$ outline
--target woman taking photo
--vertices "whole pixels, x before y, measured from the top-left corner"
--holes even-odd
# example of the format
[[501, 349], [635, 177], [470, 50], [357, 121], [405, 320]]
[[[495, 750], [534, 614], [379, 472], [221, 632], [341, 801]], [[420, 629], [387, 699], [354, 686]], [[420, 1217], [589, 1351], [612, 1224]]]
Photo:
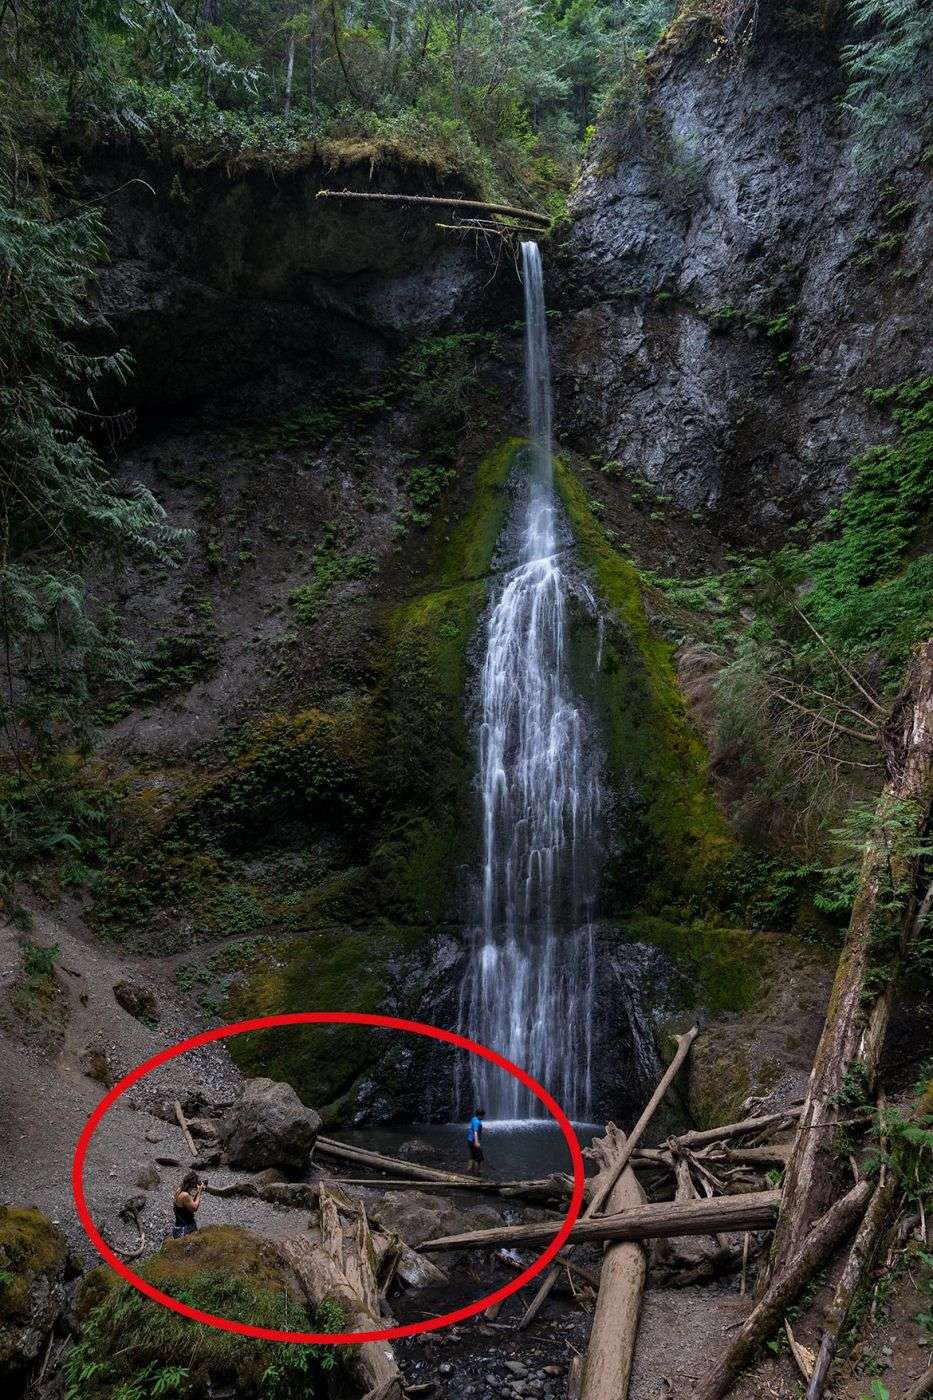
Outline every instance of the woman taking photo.
[[174, 1197], [174, 1227], [172, 1233], [172, 1238], [179, 1238], [197, 1231], [196, 1213], [200, 1205], [204, 1187], [204, 1183], [200, 1181], [195, 1171], [189, 1171], [183, 1178]]

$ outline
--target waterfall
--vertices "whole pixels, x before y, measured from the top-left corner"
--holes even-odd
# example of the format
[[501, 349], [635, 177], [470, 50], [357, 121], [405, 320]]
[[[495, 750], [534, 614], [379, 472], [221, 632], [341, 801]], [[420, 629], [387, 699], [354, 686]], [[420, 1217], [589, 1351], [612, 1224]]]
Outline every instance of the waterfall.
[[[592, 608], [592, 599], [562, 568], [568, 533], [558, 513], [553, 481], [551, 389], [542, 263], [537, 243], [522, 243], [525, 314], [525, 381], [531, 446], [530, 463], [516, 518], [517, 564], [506, 573], [490, 609], [479, 689], [478, 778], [482, 812], [483, 865], [476, 883], [470, 968], [464, 991], [461, 1020], [469, 1034], [508, 1056], [542, 1082], [574, 1118], [583, 1119], [590, 1113], [595, 874], [602, 795], [598, 747], [587, 741], [586, 715], [575, 700], [569, 676], [566, 632], [568, 599], [576, 591]], [[471, 1057], [472, 1091], [494, 1118], [542, 1118], [545, 1109], [515, 1080]]]

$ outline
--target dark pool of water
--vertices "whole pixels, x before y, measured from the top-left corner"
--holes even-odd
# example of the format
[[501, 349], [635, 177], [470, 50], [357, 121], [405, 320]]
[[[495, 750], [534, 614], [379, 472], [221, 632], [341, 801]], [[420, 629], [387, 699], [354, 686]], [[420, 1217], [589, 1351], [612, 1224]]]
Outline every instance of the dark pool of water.
[[[486, 1160], [484, 1174], [501, 1179], [537, 1178], [554, 1171], [572, 1171], [572, 1166], [568, 1147], [556, 1123], [533, 1121], [487, 1121], [484, 1126], [483, 1143]], [[415, 1140], [431, 1145], [437, 1155], [427, 1156], [403, 1155], [413, 1162], [464, 1172], [469, 1162], [465, 1123], [449, 1124], [416, 1124], [390, 1127], [378, 1126], [337, 1130], [333, 1136], [347, 1143], [398, 1158], [402, 1146]], [[587, 1147], [603, 1129], [600, 1125], [574, 1124], [580, 1148]]]

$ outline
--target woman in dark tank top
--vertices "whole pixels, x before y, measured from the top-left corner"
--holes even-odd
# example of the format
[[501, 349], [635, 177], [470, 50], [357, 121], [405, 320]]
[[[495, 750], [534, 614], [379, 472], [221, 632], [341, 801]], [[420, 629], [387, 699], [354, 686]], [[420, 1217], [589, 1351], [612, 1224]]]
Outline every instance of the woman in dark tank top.
[[172, 1233], [172, 1238], [180, 1238], [197, 1230], [196, 1213], [200, 1205], [203, 1191], [203, 1183], [199, 1181], [197, 1173], [191, 1170], [184, 1176], [174, 1198], [174, 1227]]

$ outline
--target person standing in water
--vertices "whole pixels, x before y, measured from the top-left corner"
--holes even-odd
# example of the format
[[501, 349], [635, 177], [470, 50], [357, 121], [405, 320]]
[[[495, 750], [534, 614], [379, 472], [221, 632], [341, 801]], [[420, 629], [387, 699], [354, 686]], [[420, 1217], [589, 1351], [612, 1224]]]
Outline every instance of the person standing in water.
[[483, 1108], [476, 1108], [470, 1121], [467, 1136], [470, 1155], [470, 1163], [467, 1174], [481, 1175], [484, 1160], [484, 1155], [482, 1145], [483, 1120], [487, 1111]]

